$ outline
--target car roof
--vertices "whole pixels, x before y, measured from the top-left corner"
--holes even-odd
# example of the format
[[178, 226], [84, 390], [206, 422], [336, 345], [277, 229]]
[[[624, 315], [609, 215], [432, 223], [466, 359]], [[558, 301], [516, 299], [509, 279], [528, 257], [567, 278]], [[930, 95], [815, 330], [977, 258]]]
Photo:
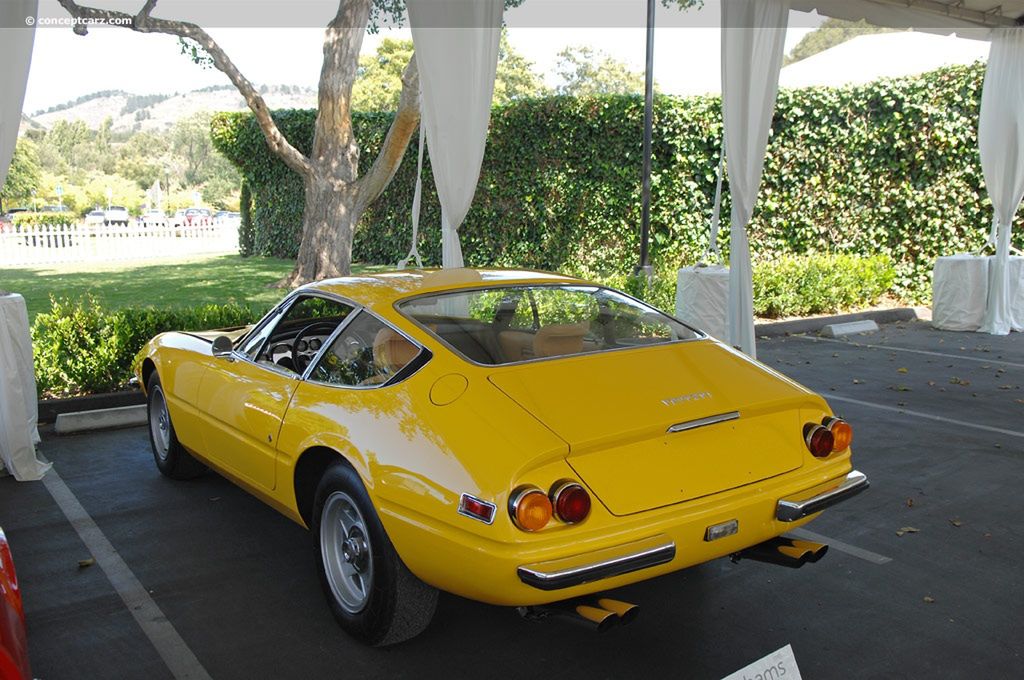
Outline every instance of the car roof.
[[529, 270], [514, 270], [483, 268], [458, 268], [454, 269], [419, 269], [394, 271], [324, 280], [306, 285], [298, 290], [317, 290], [342, 296], [371, 308], [388, 307], [398, 300], [416, 295], [472, 288], [517, 284], [585, 283], [579, 279], [552, 273]]

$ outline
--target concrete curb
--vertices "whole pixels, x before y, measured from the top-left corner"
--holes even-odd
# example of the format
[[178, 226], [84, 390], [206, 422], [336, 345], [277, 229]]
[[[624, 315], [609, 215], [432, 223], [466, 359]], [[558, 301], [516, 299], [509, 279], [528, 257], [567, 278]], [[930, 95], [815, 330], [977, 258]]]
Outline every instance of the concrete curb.
[[134, 390], [62, 399], [43, 400], [38, 402], [39, 423], [54, 423], [60, 414], [97, 410], [145, 404], [145, 396], [139, 389]]
[[60, 435], [91, 431], [135, 426], [145, 424], [147, 420], [147, 407], [143, 405], [128, 406], [66, 413], [57, 416], [54, 431]]
[[848, 314], [798, 319], [760, 324], [755, 325], [755, 334], [759, 337], [777, 337], [787, 335], [816, 332], [826, 325], [844, 323], [863, 320], [872, 320], [879, 324], [916, 320], [921, 318], [915, 308], [894, 308], [893, 309], [875, 310]]

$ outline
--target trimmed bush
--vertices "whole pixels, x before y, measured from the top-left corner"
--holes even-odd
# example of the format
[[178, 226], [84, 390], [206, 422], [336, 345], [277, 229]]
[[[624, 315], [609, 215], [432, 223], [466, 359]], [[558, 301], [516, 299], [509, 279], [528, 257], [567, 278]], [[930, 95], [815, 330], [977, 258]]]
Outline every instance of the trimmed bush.
[[131, 377], [134, 358], [145, 343], [159, 333], [172, 330], [199, 331], [250, 324], [259, 319], [265, 311], [237, 304], [209, 305], [178, 309], [126, 308], [113, 311], [104, 310], [95, 299], [91, 297], [76, 301], [52, 299], [50, 312], [36, 316], [31, 331], [34, 348], [37, 388], [41, 397], [65, 397], [124, 389]]
[[[924, 75], [879, 81], [858, 87], [781, 90], [778, 100], [759, 201], [749, 232], [754, 254], [769, 257], [826, 252], [890, 256], [896, 265], [895, 293], [914, 300], [930, 296], [930, 272], [935, 256], [979, 248], [984, 241], [993, 214], [980, 169], [976, 135], [984, 64], [944, 68]], [[607, 273], [631, 271], [637, 257], [640, 219], [640, 184], [643, 102], [639, 96], [525, 99], [493, 110], [487, 148], [474, 203], [460, 231], [466, 262], [471, 265], [526, 266], [558, 271], [579, 267]], [[695, 262], [706, 244], [721, 137], [720, 99], [708, 97], [677, 98], [659, 95], [655, 101], [652, 195], [652, 258], [658, 267], [668, 270]], [[251, 185], [254, 198], [254, 253], [294, 258], [297, 249], [304, 199], [301, 179], [270, 154], [251, 114], [227, 113], [216, 115], [211, 127], [215, 145], [237, 164]], [[412, 144], [391, 185], [368, 210], [355, 234], [354, 259], [373, 263], [397, 262], [408, 251], [416, 146]], [[440, 211], [428, 160], [425, 166], [420, 251], [427, 263], [440, 261]], [[364, 114], [354, 118], [364, 172], [376, 156], [392, 117], [386, 114]], [[315, 112], [290, 110], [274, 112], [284, 135], [304, 153], [310, 150]], [[727, 193], [723, 207], [722, 245], [727, 246], [729, 203]], [[1024, 247], [1024, 229], [1017, 228], [1013, 240]]]
[[78, 222], [72, 212], [26, 212], [16, 213], [13, 217], [13, 223], [16, 227], [25, 226], [72, 226]]
[[[787, 256], [753, 262], [754, 313], [757, 317], [770, 318], [831, 313], [874, 305], [890, 290], [896, 275], [894, 264], [888, 256], [861, 257], [849, 255], [809, 255], [805, 256]], [[674, 314], [677, 276], [677, 270], [659, 269], [649, 283], [646, 278], [624, 274], [608, 276], [580, 271], [579, 276], [628, 293], [670, 314]]]

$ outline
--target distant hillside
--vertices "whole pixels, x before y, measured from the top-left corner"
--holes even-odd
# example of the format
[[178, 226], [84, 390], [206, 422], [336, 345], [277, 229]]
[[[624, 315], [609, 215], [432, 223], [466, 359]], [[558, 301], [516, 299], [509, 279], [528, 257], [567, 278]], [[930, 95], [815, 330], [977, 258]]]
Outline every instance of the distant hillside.
[[[90, 129], [98, 129], [106, 118], [112, 118], [114, 131], [162, 130], [170, 128], [176, 121], [201, 111], [240, 111], [248, 108], [241, 96], [232, 85], [209, 87], [185, 93], [138, 95], [115, 90], [92, 93], [32, 114], [29, 122], [48, 129], [60, 120], [82, 120]], [[316, 89], [307, 87], [280, 85], [259, 88], [270, 108], [314, 108], [316, 104]]]

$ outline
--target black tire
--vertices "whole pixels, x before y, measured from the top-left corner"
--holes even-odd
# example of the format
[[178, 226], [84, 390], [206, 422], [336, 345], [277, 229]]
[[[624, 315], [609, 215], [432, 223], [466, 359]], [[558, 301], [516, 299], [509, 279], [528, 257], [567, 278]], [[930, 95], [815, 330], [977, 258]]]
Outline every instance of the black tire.
[[[434, 615], [439, 591], [416, 578], [402, 562], [385, 532], [358, 474], [346, 464], [339, 462], [326, 470], [317, 487], [312, 515], [312, 525], [318, 574], [332, 613], [344, 631], [365, 643], [374, 646], [393, 645], [415, 637], [425, 630]], [[346, 525], [342, 517], [352, 520]], [[356, 573], [346, 576], [345, 570]]]
[[158, 376], [154, 370], [147, 383], [147, 415], [152, 451], [157, 468], [163, 475], [176, 480], [186, 480], [198, 477], [206, 471], [206, 466], [190, 455], [178, 441], [168, 410], [165, 396]]

